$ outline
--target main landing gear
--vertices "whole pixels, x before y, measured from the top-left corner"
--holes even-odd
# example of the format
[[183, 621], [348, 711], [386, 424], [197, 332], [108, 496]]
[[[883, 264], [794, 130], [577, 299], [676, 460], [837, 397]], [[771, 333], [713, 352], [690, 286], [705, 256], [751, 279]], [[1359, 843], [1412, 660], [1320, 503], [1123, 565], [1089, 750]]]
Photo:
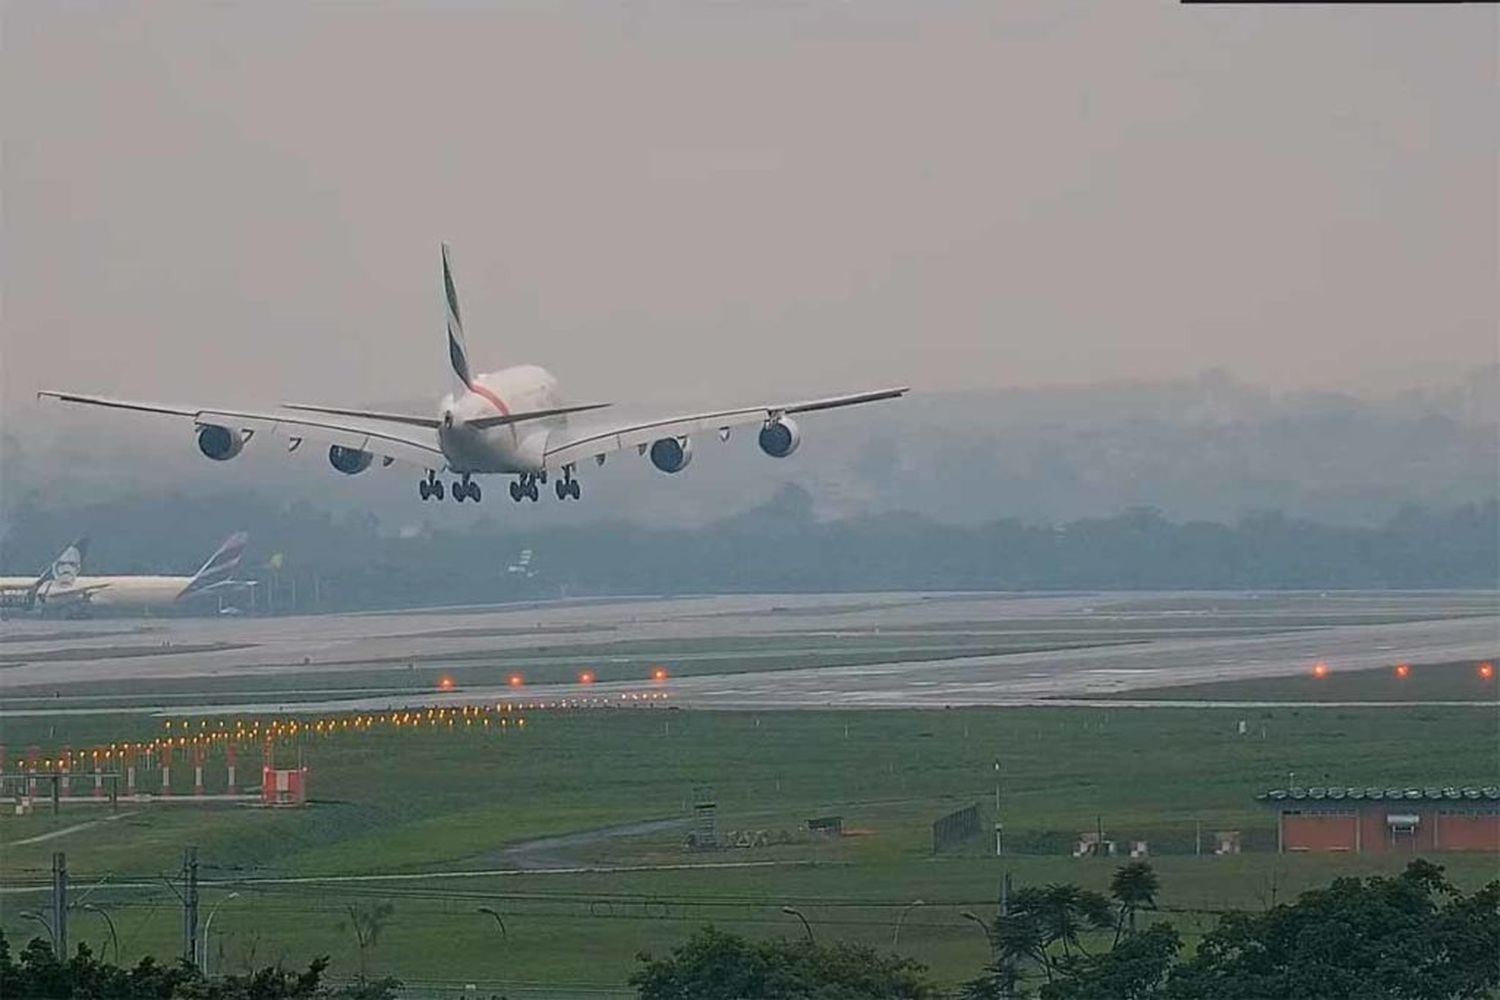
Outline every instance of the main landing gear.
[[581, 488], [579, 482], [573, 478], [572, 465], [563, 467], [563, 478], [556, 480], [554, 484], [556, 497], [560, 500], [571, 498], [577, 501], [581, 495]]
[[[478, 483], [472, 481], [470, 473], [463, 473], [461, 479], [452, 480], [451, 495], [455, 502], [461, 502], [467, 499], [479, 502], [482, 498], [482, 490]], [[426, 479], [419, 481], [419, 495], [423, 501], [433, 499], [442, 501], [448, 493], [442, 481], [438, 480], [435, 473], [429, 469]]]

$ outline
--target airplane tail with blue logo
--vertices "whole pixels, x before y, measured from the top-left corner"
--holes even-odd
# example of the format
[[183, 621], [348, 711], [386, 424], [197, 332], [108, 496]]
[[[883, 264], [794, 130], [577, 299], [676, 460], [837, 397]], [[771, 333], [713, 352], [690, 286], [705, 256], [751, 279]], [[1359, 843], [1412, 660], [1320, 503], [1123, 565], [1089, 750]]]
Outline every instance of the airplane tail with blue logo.
[[241, 582], [233, 579], [240, 565], [244, 550], [248, 542], [248, 535], [243, 532], [236, 532], [225, 540], [178, 595], [177, 600], [219, 589], [236, 585]]

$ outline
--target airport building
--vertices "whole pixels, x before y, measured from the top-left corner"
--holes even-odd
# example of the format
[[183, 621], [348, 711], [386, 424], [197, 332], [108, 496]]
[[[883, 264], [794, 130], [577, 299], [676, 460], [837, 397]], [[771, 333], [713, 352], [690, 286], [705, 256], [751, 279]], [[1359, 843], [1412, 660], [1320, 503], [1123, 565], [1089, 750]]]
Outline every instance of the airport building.
[[1500, 786], [1400, 788], [1396, 787], [1274, 789], [1257, 795], [1257, 799], [1276, 811], [1278, 852], [1419, 853], [1453, 851], [1500, 851]]

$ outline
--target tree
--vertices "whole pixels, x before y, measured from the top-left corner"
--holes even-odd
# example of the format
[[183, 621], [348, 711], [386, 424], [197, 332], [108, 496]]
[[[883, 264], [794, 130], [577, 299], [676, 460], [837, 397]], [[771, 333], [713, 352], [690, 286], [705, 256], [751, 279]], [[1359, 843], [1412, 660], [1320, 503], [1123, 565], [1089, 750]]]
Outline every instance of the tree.
[[1135, 918], [1138, 910], [1156, 908], [1155, 895], [1160, 886], [1158, 877], [1149, 863], [1144, 861], [1133, 861], [1119, 867], [1111, 878], [1110, 894], [1119, 905], [1119, 918], [1116, 924], [1115, 944], [1118, 945], [1121, 936], [1127, 925], [1132, 935], [1135, 930]]
[[909, 959], [879, 953], [870, 948], [842, 943], [825, 946], [802, 940], [753, 942], [710, 926], [699, 931], [665, 958], [657, 959], [646, 953], [637, 956], [643, 965], [630, 976], [630, 984], [637, 989], [640, 1000], [927, 1000], [939, 994], [923, 976], [923, 967]]
[[[394, 904], [387, 901], [361, 908], [350, 905], [345, 906], [350, 918], [347, 926], [351, 927], [355, 935], [359, 951], [360, 977], [363, 981], [367, 974], [367, 952], [375, 947], [382, 931], [395, 911]], [[347, 925], [341, 924], [340, 930]]]
[[80, 943], [74, 956], [64, 962], [57, 959], [50, 944], [38, 938], [29, 942], [21, 953], [19, 962], [12, 960], [7, 939], [0, 930], [0, 997], [30, 1000], [70, 1000], [74, 998], [128, 998], [132, 1000], [393, 1000], [400, 983], [393, 979], [361, 982], [350, 986], [332, 987], [321, 982], [329, 961], [326, 957], [314, 959], [304, 972], [289, 972], [278, 967], [261, 968], [243, 976], [204, 977], [199, 970], [183, 961], [163, 967], [148, 955], [130, 970], [95, 959], [87, 945]]
[[1268, 996], [1330, 1000], [1467, 1000], [1491, 995], [1500, 985], [1500, 881], [1495, 881], [1466, 896], [1445, 879], [1440, 867], [1417, 859], [1397, 877], [1339, 878], [1327, 887], [1304, 892], [1295, 903], [1276, 906], [1264, 914], [1229, 914], [1205, 937], [1192, 958], [1174, 968], [1166, 995], [1176, 1000], [1258, 1000]]
[[1083, 955], [1061, 961], [1057, 978], [1042, 985], [1038, 995], [1043, 1000], [1155, 1000], [1162, 997], [1172, 965], [1181, 946], [1181, 939], [1169, 924], [1157, 923], [1141, 933], [1132, 933], [1116, 943], [1111, 950], [1093, 956]]

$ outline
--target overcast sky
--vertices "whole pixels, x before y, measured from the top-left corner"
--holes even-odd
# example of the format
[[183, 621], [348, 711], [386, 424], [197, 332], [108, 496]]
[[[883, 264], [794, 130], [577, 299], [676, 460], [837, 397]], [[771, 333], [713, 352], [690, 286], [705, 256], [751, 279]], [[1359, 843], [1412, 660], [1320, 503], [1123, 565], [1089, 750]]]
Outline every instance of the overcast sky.
[[902, 382], [938, 390], [1189, 375], [1214, 366], [1267, 385], [1382, 391], [1451, 377], [1496, 358], [1496, 7], [1180, 6], [1175, 3], [747, 3], [491, 5], [62, 4], [4, 3], [4, 326], [3, 391], [12, 406], [45, 385], [202, 402], [424, 398], [446, 390], [438, 241], [449, 240], [476, 368], [528, 361], [549, 365], [576, 399], [718, 398], [726, 402]]

